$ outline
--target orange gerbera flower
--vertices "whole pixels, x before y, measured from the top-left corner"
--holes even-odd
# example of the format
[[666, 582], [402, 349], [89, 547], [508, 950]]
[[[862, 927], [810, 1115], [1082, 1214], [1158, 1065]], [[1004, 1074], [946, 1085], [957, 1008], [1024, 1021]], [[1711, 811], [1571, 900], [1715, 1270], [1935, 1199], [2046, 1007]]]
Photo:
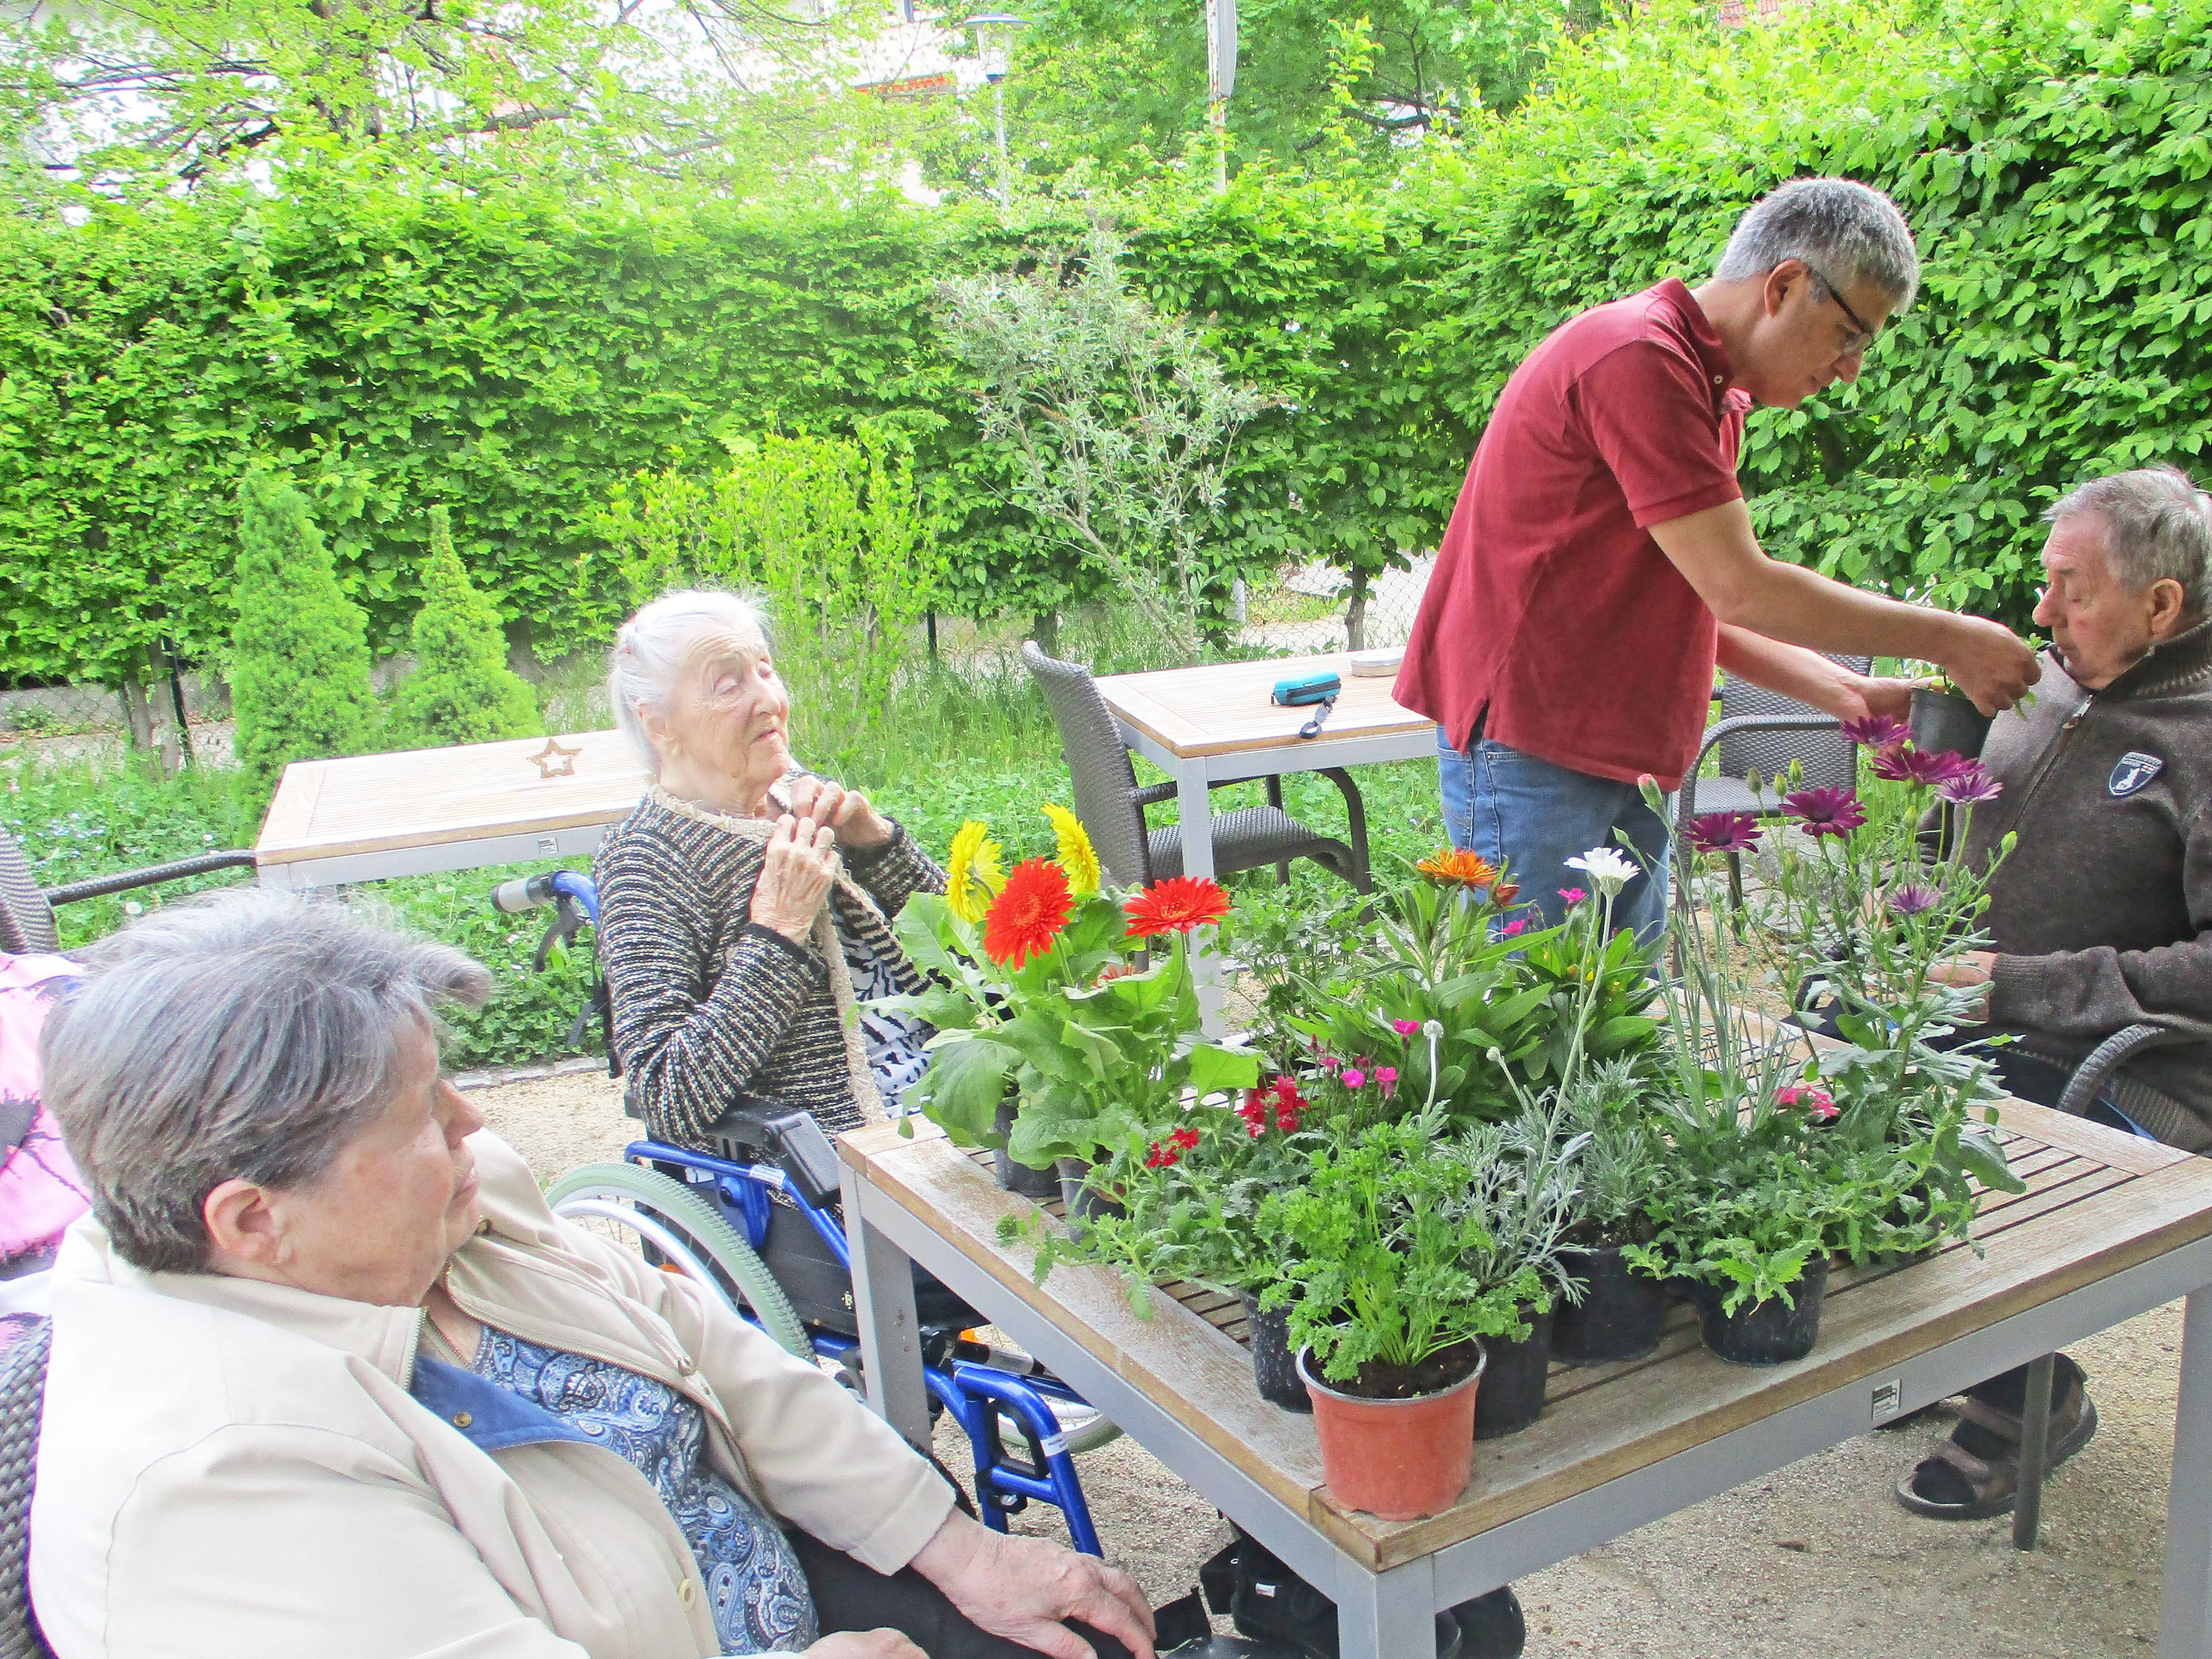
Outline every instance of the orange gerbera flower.
[[1499, 872], [1471, 849], [1445, 848], [1418, 862], [1417, 871], [1440, 884], [1455, 884], [1468, 888], [1488, 888], [1498, 880]]
[[1016, 866], [984, 915], [984, 951], [994, 963], [1019, 969], [1031, 957], [1043, 954], [1065, 927], [1073, 906], [1066, 873], [1053, 860], [1033, 857]]
[[1139, 939], [1173, 931], [1188, 933], [1199, 926], [1220, 921], [1231, 910], [1229, 896], [1214, 880], [1203, 878], [1177, 877], [1161, 879], [1127, 901], [1125, 908], [1129, 924], [1124, 938]]

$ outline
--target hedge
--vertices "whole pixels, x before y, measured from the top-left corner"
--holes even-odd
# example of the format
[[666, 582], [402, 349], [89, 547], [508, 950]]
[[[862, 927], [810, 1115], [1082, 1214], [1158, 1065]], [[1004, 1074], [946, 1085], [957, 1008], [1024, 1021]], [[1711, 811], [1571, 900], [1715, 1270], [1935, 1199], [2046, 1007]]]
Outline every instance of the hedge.
[[1793, 173], [1844, 171], [1896, 193], [1923, 241], [1924, 298], [1869, 356], [1864, 378], [1796, 412], [1754, 415], [1741, 470], [1771, 547], [1851, 578], [2026, 619], [2043, 504], [2086, 471], [2203, 451], [2212, 380], [2204, 346], [2212, 0], [2066, 14], [2060, 3], [1823, 4], [1761, 28], [1720, 30], [1681, 0], [1662, 0], [1617, 29], [1560, 48], [1548, 94], [1380, 190], [1250, 168], [1223, 198], [1165, 193], [1113, 202], [921, 209], [885, 195], [847, 204], [567, 197], [540, 185], [428, 183], [364, 159], [289, 179], [283, 198], [215, 193], [64, 224], [21, 216], [0, 224], [0, 669], [15, 676], [119, 678], [131, 653], [157, 637], [219, 659], [231, 625], [236, 479], [257, 457], [289, 468], [308, 490], [379, 648], [396, 648], [418, 599], [427, 506], [446, 501], [470, 574], [542, 653], [605, 635], [614, 598], [575, 591], [577, 562], [614, 483], [641, 469], [713, 463], [724, 434], [771, 429], [842, 434], [868, 416], [902, 433], [956, 558], [945, 611], [1030, 613], [1096, 593], [1099, 581], [1001, 503], [1000, 459], [975, 438], [969, 391], [933, 336], [933, 289], [946, 273], [1011, 264], [1103, 205], [1133, 231], [1133, 264], [1159, 303], [1202, 317], [1234, 368], [1283, 395], [1244, 437], [1221, 532], [1225, 563], [1255, 566], [1311, 550], [1371, 571], [1438, 533], [1491, 402], [1526, 348], [1572, 311], [1671, 273], [1702, 276], [1743, 205]]

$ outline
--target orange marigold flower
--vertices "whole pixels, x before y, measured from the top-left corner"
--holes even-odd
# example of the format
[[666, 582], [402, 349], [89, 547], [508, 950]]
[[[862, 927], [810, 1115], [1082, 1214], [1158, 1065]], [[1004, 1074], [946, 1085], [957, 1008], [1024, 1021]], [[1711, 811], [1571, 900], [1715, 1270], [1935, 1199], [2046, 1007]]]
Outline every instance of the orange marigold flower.
[[1204, 878], [1176, 877], [1161, 879], [1127, 901], [1125, 908], [1128, 921], [1125, 939], [1144, 938], [1172, 931], [1187, 933], [1200, 925], [1219, 921], [1231, 910], [1229, 896], [1214, 880]]
[[1066, 925], [1074, 904], [1066, 872], [1053, 860], [1036, 857], [1017, 865], [985, 915], [983, 947], [993, 962], [1018, 969], [1032, 957], [1044, 953]]
[[1456, 848], [1445, 848], [1419, 861], [1416, 867], [1420, 873], [1440, 884], [1454, 884], [1472, 889], [1490, 887], [1498, 878], [1499, 872], [1474, 851]]

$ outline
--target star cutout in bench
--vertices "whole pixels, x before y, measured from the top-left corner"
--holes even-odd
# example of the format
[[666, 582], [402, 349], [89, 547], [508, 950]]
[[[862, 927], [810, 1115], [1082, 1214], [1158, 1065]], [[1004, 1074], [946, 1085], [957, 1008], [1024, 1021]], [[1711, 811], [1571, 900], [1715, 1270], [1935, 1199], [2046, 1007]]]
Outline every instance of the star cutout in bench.
[[574, 760], [580, 752], [580, 746], [574, 748], [563, 747], [553, 738], [548, 737], [544, 749], [527, 757], [538, 764], [542, 779], [574, 775]]

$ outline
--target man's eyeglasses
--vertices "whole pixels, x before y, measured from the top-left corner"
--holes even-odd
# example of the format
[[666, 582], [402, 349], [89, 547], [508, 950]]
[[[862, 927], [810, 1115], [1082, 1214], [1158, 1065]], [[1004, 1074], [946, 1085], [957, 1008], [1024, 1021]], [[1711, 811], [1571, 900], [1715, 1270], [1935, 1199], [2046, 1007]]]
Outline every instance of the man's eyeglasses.
[[1839, 307], [1856, 331], [1846, 338], [1839, 356], [1858, 355], [1870, 347], [1878, 337], [1879, 330], [1868, 325], [1844, 298], [1837, 284], [1801, 257], [1800, 261], [1812, 277]]

